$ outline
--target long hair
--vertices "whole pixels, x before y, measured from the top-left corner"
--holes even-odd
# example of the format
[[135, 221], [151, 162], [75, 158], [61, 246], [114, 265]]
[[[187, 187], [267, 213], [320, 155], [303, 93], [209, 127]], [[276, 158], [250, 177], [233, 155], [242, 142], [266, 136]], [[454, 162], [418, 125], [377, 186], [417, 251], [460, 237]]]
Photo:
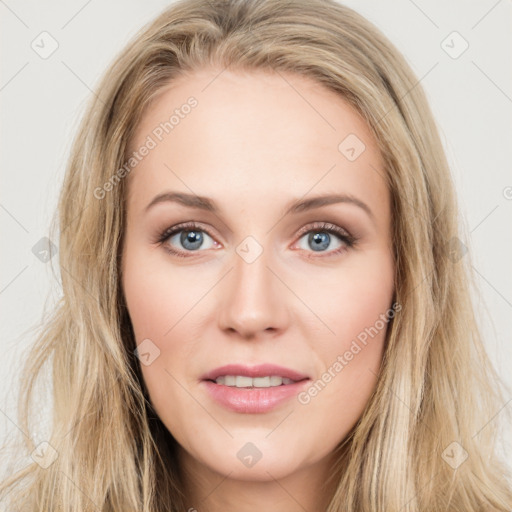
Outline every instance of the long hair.
[[465, 254], [454, 188], [438, 130], [421, 85], [404, 58], [379, 30], [356, 12], [332, 0], [180, 0], [143, 28], [116, 58], [96, 88], [74, 140], [51, 232], [57, 232], [62, 296], [42, 328], [21, 373], [18, 424], [24, 432], [31, 432], [31, 396], [46, 364], [51, 368], [52, 420], [47, 444], [37, 446], [30, 436], [23, 437], [25, 455], [37, 450], [46, 462], [41, 465], [36, 457], [1, 484], [0, 491], [16, 511], [185, 511], [182, 479], [175, 455], [175, 441], [152, 410], [134, 351], [135, 341], [121, 286], [120, 266], [126, 215], [126, 168], [130, 142], [149, 101], [176, 77], [207, 66], [244, 70], [263, 69], [304, 75], [343, 97], [363, 116], [376, 138], [385, 163], [385, 175], [392, 203], [392, 241], [396, 265], [395, 299], [402, 309], [389, 326], [380, 376], [364, 412], [345, 443], [348, 457], [327, 512], [437, 511], [512, 510], [509, 467], [499, 458], [497, 413], [504, 403], [503, 385], [485, 353], [471, 299], [473, 280], [469, 253]]

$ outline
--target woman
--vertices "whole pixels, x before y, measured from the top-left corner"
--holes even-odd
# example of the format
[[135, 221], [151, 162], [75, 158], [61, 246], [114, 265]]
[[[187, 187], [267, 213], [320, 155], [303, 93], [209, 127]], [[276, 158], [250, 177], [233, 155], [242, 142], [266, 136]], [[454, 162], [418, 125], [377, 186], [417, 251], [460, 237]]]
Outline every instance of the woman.
[[47, 359], [53, 367], [54, 422], [47, 444], [26, 444], [34, 463], [2, 484], [4, 493], [18, 510], [155, 510], [383, 511], [511, 510], [512, 497], [507, 468], [496, 452], [494, 414], [504, 402], [478, 333], [469, 295], [468, 264], [459, 246], [457, 208], [447, 162], [423, 90], [400, 54], [375, 27], [353, 11], [330, 0], [280, 2], [265, 0], [216, 2], [189, 0], [174, 4], [140, 33], [110, 67], [89, 107], [72, 152], [59, 202], [60, 252], [63, 297], [25, 367], [20, 424], [26, 432], [33, 381]]

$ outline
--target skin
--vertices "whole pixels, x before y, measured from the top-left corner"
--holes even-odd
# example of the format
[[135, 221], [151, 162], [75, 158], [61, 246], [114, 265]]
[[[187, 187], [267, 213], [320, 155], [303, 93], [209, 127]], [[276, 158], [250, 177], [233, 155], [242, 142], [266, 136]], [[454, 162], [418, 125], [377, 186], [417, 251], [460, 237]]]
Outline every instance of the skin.
[[[184, 75], [160, 92], [146, 111], [131, 142], [132, 151], [140, 147], [155, 128], [193, 95], [199, 103], [129, 174], [126, 235], [123, 248], [122, 283], [137, 344], [148, 338], [161, 352], [149, 365], [140, 365], [153, 407], [179, 444], [179, 460], [184, 472], [187, 507], [201, 511], [324, 511], [337, 484], [324, 485], [333, 470], [334, 450], [360, 418], [376, 385], [385, 343], [386, 325], [305, 405], [293, 397], [271, 412], [247, 415], [223, 408], [206, 393], [200, 378], [205, 372], [228, 363], [252, 365], [269, 362], [300, 371], [316, 381], [349, 349], [354, 339], [392, 306], [394, 267], [391, 244], [390, 195], [384, 180], [383, 162], [376, 143], [364, 120], [343, 98], [304, 76], [259, 70], [247, 72], [211, 68]], [[283, 211], [291, 201], [332, 193], [351, 194], [371, 208], [372, 217], [356, 204], [344, 202], [283, 216]], [[143, 211], [153, 198], [166, 190], [209, 196], [219, 207], [217, 214], [165, 201]], [[188, 251], [176, 234], [162, 244], [155, 241], [167, 227], [194, 220], [213, 235], [203, 232], [203, 246]], [[351, 248], [335, 235], [312, 227], [299, 236], [299, 230], [316, 222], [334, 223], [358, 239]], [[337, 147], [349, 134], [355, 134], [367, 147], [352, 162]], [[236, 456], [239, 450], [250, 441], [263, 453], [257, 464], [247, 468]], [[249, 235], [261, 246], [261, 255], [249, 264], [236, 250]], [[317, 252], [308, 237], [308, 233], [324, 233], [325, 246]], [[180, 258], [165, 251], [166, 243], [186, 255]]]

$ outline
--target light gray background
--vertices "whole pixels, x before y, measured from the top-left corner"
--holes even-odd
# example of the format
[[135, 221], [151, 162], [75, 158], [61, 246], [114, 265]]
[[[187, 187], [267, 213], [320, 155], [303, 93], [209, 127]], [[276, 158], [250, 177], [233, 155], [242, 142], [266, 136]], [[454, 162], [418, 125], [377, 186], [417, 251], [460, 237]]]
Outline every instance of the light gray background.
[[[54, 284], [50, 266], [35, 257], [31, 249], [48, 231], [72, 138], [85, 103], [103, 70], [136, 31], [168, 5], [168, 1], [72, 1], [0, 0], [2, 63], [0, 81], [2, 157], [0, 199], [1, 250], [0, 301], [2, 316], [0, 328], [0, 443], [17, 428], [15, 412], [16, 381], [24, 353], [32, 340], [30, 328], [40, 321], [46, 297], [50, 306], [60, 294], [59, 286]], [[512, 218], [512, 4], [510, 0], [455, 1], [397, 0], [365, 1], [345, 2], [376, 24], [405, 55], [426, 91], [438, 123], [457, 185], [461, 209], [466, 218], [469, 238], [462, 241], [469, 246], [484, 303], [475, 298], [488, 350], [497, 369], [508, 386], [512, 388], [512, 231], [510, 227]], [[58, 48], [48, 59], [42, 59], [30, 46], [44, 30], [58, 42]], [[31, 434], [44, 440], [43, 419]], [[463, 40], [452, 31], [458, 32], [470, 47], [457, 58], [452, 57], [462, 49]], [[512, 406], [508, 400], [496, 417]]]

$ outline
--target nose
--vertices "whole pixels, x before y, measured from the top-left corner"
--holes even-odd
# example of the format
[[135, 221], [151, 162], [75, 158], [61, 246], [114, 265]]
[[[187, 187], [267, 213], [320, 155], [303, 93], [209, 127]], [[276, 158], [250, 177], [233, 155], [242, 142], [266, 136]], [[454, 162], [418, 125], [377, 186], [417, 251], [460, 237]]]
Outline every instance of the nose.
[[269, 267], [269, 262], [264, 251], [256, 260], [249, 263], [237, 254], [234, 255], [234, 267], [226, 278], [219, 306], [219, 326], [223, 331], [234, 332], [244, 339], [251, 339], [270, 335], [274, 336], [286, 328], [289, 317], [287, 307], [286, 292], [291, 293], [276, 275], [276, 271]]

